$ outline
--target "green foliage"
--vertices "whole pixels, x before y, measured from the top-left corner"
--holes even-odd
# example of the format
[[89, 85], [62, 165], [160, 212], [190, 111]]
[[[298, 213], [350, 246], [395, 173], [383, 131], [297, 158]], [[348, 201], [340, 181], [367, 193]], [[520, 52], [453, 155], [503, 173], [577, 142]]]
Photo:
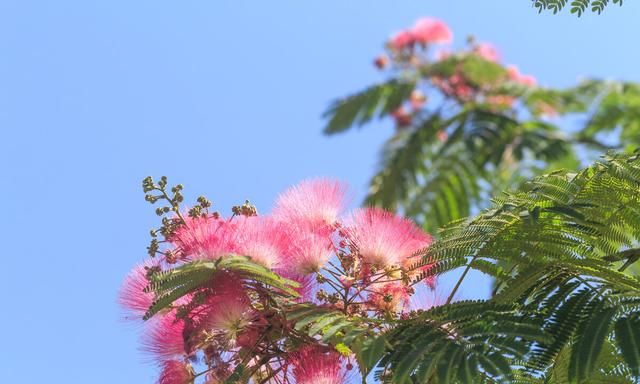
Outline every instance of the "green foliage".
[[[407, 215], [415, 218], [424, 225], [427, 230], [433, 231], [451, 221], [471, 214], [473, 207], [479, 205], [494, 190], [501, 189], [516, 182], [513, 172], [516, 165], [524, 163], [531, 153], [540, 160], [554, 162], [572, 156], [571, 140], [558, 132], [556, 128], [542, 121], [520, 122], [509, 116], [474, 105], [449, 118], [433, 115], [418, 126], [409, 128], [396, 134], [385, 146], [381, 169], [372, 179], [367, 204], [403, 211]], [[439, 142], [438, 135], [445, 131], [449, 137], [446, 142]], [[534, 165], [521, 165], [534, 173]]]
[[[482, 96], [471, 100], [457, 99], [446, 94], [443, 101], [429, 101], [425, 108], [410, 115], [410, 125], [398, 123], [396, 132], [384, 145], [378, 172], [372, 177], [366, 203], [402, 212], [422, 224], [426, 230], [432, 232], [454, 220], [465, 217], [484, 207], [489, 196], [516, 186], [525, 179], [559, 167], [578, 167], [581, 160], [595, 158], [592, 154], [624, 143], [628, 149], [640, 143], [640, 86], [636, 84], [588, 80], [568, 89], [524, 88], [511, 84], [499, 85], [508, 77], [506, 69], [501, 65], [471, 54], [456, 54], [444, 59], [419, 66], [415, 72], [401, 73], [397, 78], [332, 103], [324, 115], [328, 120], [324, 133], [331, 134], [343, 132], [353, 126], [361, 126], [376, 116], [390, 115], [409, 98], [412, 89], [426, 88], [443, 92], [437, 80], [460, 75], [469, 87]], [[561, 127], [562, 121], [545, 119], [550, 114], [559, 116], [582, 114], [586, 123], [571, 134]], [[505, 108], [486, 102], [496, 95], [519, 100], [519, 108]], [[616, 137], [615, 142], [607, 143], [602, 140], [606, 133], [607, 138]]]
[[380, 366], [392, 372], [399, 382], [410, 378], [422, 382], [429, 378], [434, 382], [480, 382], [480, 378], [499, 381], [536, 382], [542, 377], [551, 378], [565, 377], [567, 381], [546, 382], [635, 382], [639, 379], [640, 343], [640, 280], [621, 271], [638, 259], [640, 238], [640, 151], [631, 155], [613, 154], [577, 173], [559, 171], [532, 179], [516, 191], [507, 193], [494, 200], [494, 206], [478, 216], [453, 223], [442, 230], [440, 239], [427, 250], [424, 261], [453, 269], [460, 268], [460, 259], [468, 260], [466, 268], [478, 270], [497, 278], [496, 295], [487, 302], [464, 302], [449, 304], [430, 310], [392, 330], [387, 338], [393, 346], [387, 350]]
[[341, 132], [346, 130], [355, 125], [362, 125], [368, 122], [375, 117], [381, 117], [387, 115], [400, 106], [403, 101], [405, 101], [416, 84], [410, 81], [403, 81], [395, 79], [369, 88], [362, 92], [334, 102], [325, 113], [325, 117], [329, 117], [329, 121], [325, 129], [325, 133], [330, 134]]
[[380, 363], [379, 377], [391, 375], [394, 383], [417, 382], [456, 383], [474, 383], [483, 380], [513, 380], [511, 365], [516, 361], [523, 359], [534, 341], [542, 341], [547, 339], [538, 320], [515, 306], [500, 304], [490, 301], [468, 301], [437, 307], [419, 314], [414, 318], [401, 324], [386, 334], [389, 346], [387, 351]]
[[574, 0], [570, 2], [566, 0], [532, 0], [534, 5], [538, 10], [540, 12], [545, 11], [549, 11], [556, 14], [562, 10], [569, 4], [571, 13], [575, 14], [579, 17], [589, 9], [594, 13], [601, 14], [605, 8], [607, 6], [611, 4], [617, 4], [621, 6], [624, 0]]

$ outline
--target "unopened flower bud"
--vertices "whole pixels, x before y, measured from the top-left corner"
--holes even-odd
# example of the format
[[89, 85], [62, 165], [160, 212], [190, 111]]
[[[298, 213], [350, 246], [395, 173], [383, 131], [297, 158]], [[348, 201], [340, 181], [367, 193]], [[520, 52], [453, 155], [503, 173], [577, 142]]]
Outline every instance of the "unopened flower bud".
[[381, 54], [375, 58], [374, 63], [375, 67], [381, 70], [385, 69], [388, 65], [389, 63], [389, 59], [387, 55], [383, 54]]

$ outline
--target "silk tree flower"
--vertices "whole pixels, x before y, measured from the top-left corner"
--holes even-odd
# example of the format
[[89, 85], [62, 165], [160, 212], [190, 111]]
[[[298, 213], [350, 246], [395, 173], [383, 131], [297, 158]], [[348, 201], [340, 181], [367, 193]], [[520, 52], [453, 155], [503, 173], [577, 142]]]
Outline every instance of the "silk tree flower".
[[384, 267], [391, 266], [401, 266], [405, 259], [430, 244], [431, 238], [411, 221], [378, 208], [363, 208], [355, 211], [345, 229], [345, 233], [354, 247], [366, 263]]
[[191, 383], [194, 377], [192, 368], [188, 365], [180, 361], [174, 360], [168, 360], [163, 364], [163, 368], [159, 379], [157, 384], [187, 384]]
[[431, 82], [442, 91], [445, 95], [454, 97], [462, 101], [470, 101], [474, 97], [475, 93], [474, 89], [470, 86], [463, 76], [455, 72], [454, 74], [446, 78], [437, 77], [435, 76], [431, 78]]
[[295, 271], [293, 268], [289, 267], [290, 268], [284, 268], [277, 273], [284, 278], [295, 281], [301, 285], [294, 290], [300, 295], [296, 300], [299, 302], [308, 302], [313, 300], [317, 291], [318, 285], [316, 278], [312, 275], [308, 274], [301, 274]]
[[480, 57], [488, 61], [494, 62], [498, 62], [500, 59], [500, 54], [496, 47], [490, 43], [482, 42], [476, 45], [474, 49], [474, 53]]
[[343, 183], [333, 180], [320, 178], [305, 180], [283, 192], [278, 198], [272, 215], [279, 221], [288, 222], [294, 221], [298, 222], [302, 221], [306, 221], [314, 225], [334, 225], [345, 204], [346, 187]]
[[387, 283], [383, 283], [375, 285], [371, 288], [371, 292], [367, 296], [367, 303], [374, 309], [386, 312], [398, 312], [402, 310], [402, 307], [408, 306], [410, 295], [406, 286], [398, 282], [391, 282]]
[[185, 324], [183, 320], [176, 318], [176, 311], [173, 310], [165, 314], [160, 313], [151, 318], [146, 324], [146, 328], [142, 338], [142, 349], [158, 360], [161, 361], [167, 361], [186, 354], [188, 348], [185, 342]]
[[409, 32], [415, 42], [424, 44], [439, 43], [450, 43], [453, 38], [453, 34], [447, 24], [440, 20], [428, 17], [425, 17], [418, 20], [410, 30]]
[[514, 65], [509, 65], [507, 68], [507, 72], [509, 79], [517, 83], [527, 86], [532, 87], [536, 86], [537, 82], [536, 78], [531, 75], [525, 75], [521, 74], [518, 67]]
[[340, 355], [334, 351], [326, 352], [315, 346], [305, 346], [297, 352], [293, 354], [293, 358], [289, 362], [293, 368], [292, 371], [296, 384], [340, 384], [344, 382], [345, 375], [342, 369], [342, 365], [340, 359]]
[[144, 289], [148, 286], [149, 282], [147, 278], [148, 269], [158, 266], [156, 261], [149, 260], [134, 267], [126, 277], [121, 287], [118, 300], [121, 307], [125, 309], [127, 315], [124, 319], [131, 320], [141, 320], [144, 315], [151, 305], [154, 299], [154, 294], [151, 292], [144, 292]]
[[306, 221], [298, 220], [289, 223], [286, 228], [289, 232], [291, 242], [288, 250], [286, 263], [291, 273], [304, 276], [319, 271], [328, 261], [331, 257], [333, 252], [333, 244], [331, 238], [332, 231], [329, 227], [319, 224], [313, 225]]
[[238, 235], [237, 252], [242, 255], [250, 257], [253, 261], [268, 268], [276, 270], [282, 266], [283, 258], [288, 248], [291, 241], [290, 235], [283, 224], [269, 217], [263, 216], [250, 217], [242, 218], [237, 224]]
[[229, 273], [222, 273], [215, 277], [212, 285], [214, 289], [211, 294], [207, 297], [205, 302], [202, 316], [198, 321], [198, 328], [206, 332], [211, 332], [229, 341], [235, 342], [239, 334], [250, 325], [255, 314], [250, 299], [244, 289], [241, 280]]
[[389, 46], [395, 50], [399, 51], [414, 44], [414, 36], [408, 31], [404, 30], [393, 34], [389, 40]]
[[180, 252], [187, 259], [214, 259], [224, 255], [237, 252], [237, 225], [232, 221], [208, 216], [210, 217], [185, 218], [185, 224], [179, 227], [172, 235], [170, 239]]

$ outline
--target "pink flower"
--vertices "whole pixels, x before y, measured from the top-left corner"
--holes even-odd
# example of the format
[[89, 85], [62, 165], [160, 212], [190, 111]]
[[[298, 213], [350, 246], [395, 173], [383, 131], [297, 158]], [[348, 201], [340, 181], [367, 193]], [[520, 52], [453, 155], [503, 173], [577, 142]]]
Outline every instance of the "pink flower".
[[293, 268], [289, 269], [284, 269], [278, 273], [283, 277], [292, 280], [299, 283], [301, 285], [294, 290], [301, 296], [296, 300], [299, 302], [307, 302], [312, 301], [315, 297], [316, 290], [318, 286], [317, 280], [313, 275], [305, 274], [300, 274], [296, 272]]
[[202, 319], [198, 321], [198, 328], [221, 335], [230, 340], [235, 340], [240, 332], [250, 325], [252, 319], [255, 313], [251, 305], [250, 299], [247, 295], [242, 285], [242, 281], [233, 275], [228, 273], [218, 273], [213, 280], [213, 290], [206, 300], [204, 312]]
[[309, 346], [305, 346], [292, 356], [292, 358], [289, 362], [293, 368], [293, 374], [296, 384], [341, 384], [344, 380], [344, 374], [340, 360], [340, 356], [336, 351], [324, 352], [319, 347]]
[[185, 326], [184, 321], [176, 318], [175, 311], [164, 314], [157, 314], [148, 321], [146, 330], [142, 338], [143, 350], [149, 353], [159, 360], [164, 361], [183, 355], [187, 352], [187, 347], [185, 343]]
[[174, 360], [169, 360], [164, 363], [162, 372], [157, 384], [190, 384], [194, 377], [192, 369], [189, 366], [182, 362]]
[[461, 101], [469, 101], [475, 96], [475, 90], [467, 82], [463, 76], [458, 73], [456, 73], [445, 79], [438, 77], [432, 77], [431, 79], [432, 83], [442, 91], [445, 95], [454, 97]]
[[414, 42], [414, 37], [410, 32], [405, 30], [406, 31], [397, 32], [390, 38], [389, 43], [392, 48], [396, 50], [401, 50], [413, 44]]
[[128, 319], [141, 319], [151, 305], [154, 299], [153, 292], [147, 293], [143, 290], [148, 286], [149, 282], [147, 278], [148, 269], [156, 266], [156, 262], [150, 260], [138, 265], [128, 274], [123, 283], [119, 295], [119, 303], [127, 312], [130, 316], [125, 317]]
[[287, 259], [288, 269], [298, 275], [306, 275], [316, 272], [326, 264], [332, 255], [333, 249], [333, 244], [331, 238], [332, 228], [322, 225], [311, 225], [307, 222], [298, 220], [291, 222], [287, 225], [291, 241], [290, 247], [287, 253]]
[[229, 254], [237, 252], [237, 227], [235, 223], [212, 217], [185, 218], [186, 223], [175, 231], [170, 239], [177, 247], [184, 257], [191, 259], [214, 259]]
[[407, 290], [407, 287], [400, 283], [396, 282], [391, 282], [389, 283], [383, 283], [373, 287], [367, 298], [370, 305], [375, 309], [387, 312], [398, 312], [400, 305], [408, 305], [410, 296]]
[[288, 189], [279, 196], [273, 213], [276, 219], [286, 222], [304, 220], [314, 224], [319, 224], [332, 225], [337, 219], [344, 206], [344, 202], [346, 193], [346, 186], [338, 181], [320, 178], [302, 181], [301, 183]]
[[291, 237], [283, 224], [265, 216], [245, 217], [238, 221], [238, 237], [237, 252], [242, 255], [250, 257], [255, 262], [271, 269], [276, 269], [282, 265], [283, 257], [290, 245]]
[[500, 55], [496, 47], [489, 43], [482, 42], [477, 44], [473, 51], [482, 58], [488, 61], [496, 62], [500, 60]]
[[415, 41], [423, 44], [438, 43], [451, 43], [453, 35], [451, 31], [445, 23], [439, 20], [427, 17], [418, 20], [409, 32]]
[[350, 240], [365, 262], [380, 266], [400, 266], [406, 258], [430, 244], [432, 238], [425, 233], [411, 221], [378, 208], [367, 208], [357, 210], [353, 215], [345, 231]]
[[531, 75], [525, 75], [521, 74], [517, 66], [513, 65], [507, 66], [507, 72], [509, 79], [517, 83], [527, 86], [531, 87], [536, 86], [537, 82], [535, 77]]

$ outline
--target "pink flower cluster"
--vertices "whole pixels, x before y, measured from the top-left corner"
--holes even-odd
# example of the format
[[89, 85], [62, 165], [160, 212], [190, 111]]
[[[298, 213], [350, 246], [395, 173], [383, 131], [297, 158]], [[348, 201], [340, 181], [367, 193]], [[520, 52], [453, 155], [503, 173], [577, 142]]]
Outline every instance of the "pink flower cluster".
[[[478, 83], [474, 78], [474, 73], [469, 74], [464, 64], [467, 58], [476, 57], [500, 65], [501, 55], [495, 46], [487, 42], [477, 42], [470, 38], [468, 48], [455, 52], [445, 49], [441, 49], [432, 54], [429, 49], [435, 43], [451, 43], [453, 35], [450, 28], [442, 21], [428, 17], [419, 19], [412, 27], [392, 35], [387, 44], [387, 53], [379, 55], [374, 61], [374, 65], [381, 70], [391, 66], [402, 71], [412, 71], [423, 77], [425, 87], [432, 86], [448, 99], [452, 99], [459, 103], [483, 103], [493, 110], [509, 109], [513, 108], [524, 90], [513, 87], [505, 87], [505, 85], [516, 85], [526, 88], [536, 87], [537, 82], [534, 76], [520, 73], [517, 67], [512, 65], [505, 67], [505, 76], [490, 82]], [[391, 113], [399, 130], [411, 126], [415, 117], [420, 115], [426, 101], [426, 95], [417, 87], [405, 105], [402, 105]], [[430, 65], [442, 62], [449, 59], [454, 71], [448, 70], [441, 74], [437, 71], [427, 77], [423, 75]], [[541, 114], [553, 115], [553, 111], [547, 111], [547, 106], [540, 105]]]
[[[336, 309], [353, 316], [376, 316], [402, 313], [406, 309], [415, 284], [422, 279], [420, 272], [429, 267], [411, 268], [420, 259], [414, 257], [431, 244], [432, 238], [409, 220], [378, 208], [362, 208], [342, 217], [347, 189], [342, 183], [326, 179], [316, 179], [302, 182], [281, 194], [271, 215], [222, 217], [216, 214], [188, 217], [167, 237], [170, 257], [161, 257], [137, 266], [126, 278], [121, 291], [120, 302], [128, 311], [131, 318], [141, 318], [157, 298], [145, 291], [151, 273], [200, 260], [214, 260], [235, 255], [244, 256], [284, 277], [301, 282], [300, 299]], [[185, 295], [175, 302], [171, 308], [155, 315], [146, 323], [142, 340], [145, 350], [163, 365], [159, 384], [185, 384], [194, 376], [190, 361], [197, 358], [207, 363], [206, 377], [212, 382], [225, 379], [232, 371], [239, 351], [251, 351], [274, 336], [265, 337], [272, 329], [281, 329], [281, 335], [292, 331], [292, 325], [267, 310], [255, 294], [250, 293], [242, 280], [230, 271], [214, 273], [206, 289], [198, 294]], [[282, 357], [282, 371], [292, 378], [281, 381], [299, 383], [340, 383], [344, 374], [344, 358], [329, 347], [311, 344], [294, 350]], [[434, 282], [432, 278], [423, 281], [431, 288]], [[336, 290], [344, 300], [337, 299]]]
[[450, 43], [453, 37], [452, 33], [448, 26], [443, 22], [437, 19], [426, 17], [418, 20], [412, 28], [398, 32], [392, 36], [389, 42], [390, 46], [396, 50], [400, 50], [411, 47], [416, 44], [420, 44], [425, 45], [437, 43]]
[[521, 74], [517, 66], [513, 65], [509, 65], [507, 68], [507, 72], [510, 80], [511, 80], [522, 85], [532, 87], [536, 86], [537, 82], [536, 78], [532, 75], [525, 75]]

